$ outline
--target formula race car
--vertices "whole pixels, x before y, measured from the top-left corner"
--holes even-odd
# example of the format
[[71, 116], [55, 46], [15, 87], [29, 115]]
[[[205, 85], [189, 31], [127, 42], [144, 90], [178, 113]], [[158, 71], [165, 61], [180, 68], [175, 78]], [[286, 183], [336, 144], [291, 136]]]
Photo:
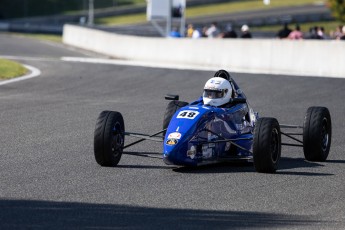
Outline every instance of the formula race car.
[[[191, 103], [179, 101], [179, 95], [168, 95], [164, 98], [170, 101], [167, 106], [163, 121], [163, 129], [151, 135], [125, 131], [124, 121], [121, 113], [112, 111], [102, 111], [97, 120], [94, 135], [94, 153], [97, 163], [102, 166], [116, 166], [119, 162], [124, 149], [146, 140], [163, 142], [163, 161], [167, 164], [182, 166], [196, 166], [220, 162], [237, 161], [246, 161], [253, 162], [256, 172], [273, 173], [278, 169], [279, 161], [281, 157], [281, 145], [303, 147], [305, 159], [309, 161], [326, 161], [330, 150], [332, 132], [331, 117], [328, 109], [324, 107], [309, 107], [306, 113], [303, 126], [297, 125], [287, 125], [279, 124], [276, 118], [261, 117], [251, 108], [245, 95], [227, 71], [220, 70], [206, 83], [202, 97]], [[140, 139], [125, 145], [125, 135]], [[282, 136], [291, 141], [282, 143]]]

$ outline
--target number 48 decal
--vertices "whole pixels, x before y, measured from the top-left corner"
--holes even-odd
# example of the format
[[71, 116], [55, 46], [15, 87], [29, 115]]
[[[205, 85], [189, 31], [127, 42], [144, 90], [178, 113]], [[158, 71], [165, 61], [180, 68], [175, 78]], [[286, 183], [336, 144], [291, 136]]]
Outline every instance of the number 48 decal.
[[180, 111], [177, 116], [177, 118], [193, 119], [200, 113], [198, 111], [188, 110], [182, 110], [184, 111]]

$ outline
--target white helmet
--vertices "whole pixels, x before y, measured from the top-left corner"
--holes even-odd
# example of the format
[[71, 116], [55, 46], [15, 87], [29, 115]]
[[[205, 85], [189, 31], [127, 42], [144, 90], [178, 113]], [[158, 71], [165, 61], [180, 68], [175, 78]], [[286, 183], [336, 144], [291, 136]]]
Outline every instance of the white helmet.
[[203, 101], [205, 105], [218, 106], [224, 105], [224, 104], [228, 103], [231, 97], [232, 93], [232, 89], [231, 85], [229, 81], [223, 78], [219, 77], [213, 77], [206, 82], [204, 89], [203, 97]]
[[241, 31], [244, 32], [250, 31], [249, 30], [249, 26], [245, 24], [241, 27]]

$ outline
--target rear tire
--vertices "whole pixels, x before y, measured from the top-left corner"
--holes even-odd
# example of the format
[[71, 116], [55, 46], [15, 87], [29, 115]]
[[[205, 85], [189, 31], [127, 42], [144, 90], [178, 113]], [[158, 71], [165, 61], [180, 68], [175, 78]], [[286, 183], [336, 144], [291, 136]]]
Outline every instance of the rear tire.
[[261, 118], [255, 123], [253, 146], [253, 156], [254, 166], [256, 171], [262, 173], [273, 173], [277, 170], [279, 161], [281, 156], [281, 138], [280, 127], [278, 121], [274, 118]]
[[99, 116], [95, 127], [94, 138], [94, 153], [96, 161], [99, 165], [104, 166], [116, 166], [120, 160], [123, 152], [124, 140], [124, 134], [125, 130], [124, 123], [122, 115], [118, 112], [108, 111], [102, 111]]
[[328, 109], [324, 107], [310, 107], [307, 111], [304, 122], [303, 137], [303, 146], [305, 159], [309, 161], [318, 161], [322, 162], [326, 160], [328, 156], [331, 144], [332, 130], [331, 117]]
[[[174, 100], [174, 101], [169, 102], [166, 109], [163, 121], [163, 129], [166, 129], [168, 126], [171, 120], [173, 115], [174, 115], [176, 111], [185, 106], [189, 104], [189, 103], [181, 101]], [[163, 133], [165, 137], [165, 134], [166, 132]]]

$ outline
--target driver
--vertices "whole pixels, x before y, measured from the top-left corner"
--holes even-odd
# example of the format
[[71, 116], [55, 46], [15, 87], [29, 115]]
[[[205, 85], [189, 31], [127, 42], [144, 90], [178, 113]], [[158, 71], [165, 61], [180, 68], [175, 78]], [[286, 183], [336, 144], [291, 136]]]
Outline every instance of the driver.
[[223, 78], [219, 77], [213, 77], [207, 81], [204, 88], [203, 97], [203, 102], [205, 105], [209, 105], [218, 107], [223, 106], [229, 102], [231, 98], [233, 91], [232, 87], [229, 81]]

